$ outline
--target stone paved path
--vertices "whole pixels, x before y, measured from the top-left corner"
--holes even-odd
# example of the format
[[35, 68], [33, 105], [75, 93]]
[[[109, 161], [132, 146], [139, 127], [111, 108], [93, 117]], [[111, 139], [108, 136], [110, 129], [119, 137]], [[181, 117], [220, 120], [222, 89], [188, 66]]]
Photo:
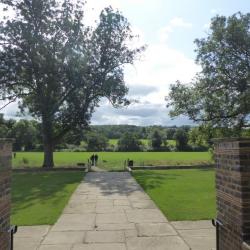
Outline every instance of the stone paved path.
[[14, 250], [34, 250], [38, 249], [45, 236], [47, 235], [51, 227], [51, 226], [46, 225], [43, 225], [39, 226], [24, 226], [18, 227], [18, 231], [17, 232], [14, 236]]
[[[47, 234], [40, 239], [40, 247], [33, 249], [46, 250], [184, 250], [191, 249], [190, 246], [195, 250], [212, 250], [214, 240], [203, 241], [202, 235], [192, 222], [190, 228], [186, 223], [182, 224], [178, 222], [169, 223], [164, 216], [148, 196], [136, 182], [129, 173], [124, 172], [118, 173], [111, 173], [99, 172], [97, 173], [88, 173], [71, 198], [63, 213], [55, 225], [47, 229]], [[200, 222], [203, 229], [210, 230], [207, 222]], [[32, 249], [32, 247], [24, 250]], [[187, 231], [187, 228], [192, 231]], [[213, 234], [211, 230], [210, 235]]]

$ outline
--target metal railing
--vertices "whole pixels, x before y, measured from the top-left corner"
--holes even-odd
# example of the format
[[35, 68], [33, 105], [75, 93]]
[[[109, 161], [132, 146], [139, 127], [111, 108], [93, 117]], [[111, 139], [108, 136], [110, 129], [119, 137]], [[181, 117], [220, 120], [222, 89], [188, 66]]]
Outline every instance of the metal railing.
[[224, 226], [223, 225], [222, 222], [221, 222], [217, 219], [212, 219], [212, 224], [215, 228], [216, 226], [216, 250], [220, 250], [219, 241], [219, 231], [220, 227]]
[[0, 233], [7, 234], [7, 233], [10, 234], [10, 244], [9, 249], [12, 250], [14, 249], [14, 235], [17, 231], [18, 227], [16, 225], [12, 225], [7, 231], [0, 231]]

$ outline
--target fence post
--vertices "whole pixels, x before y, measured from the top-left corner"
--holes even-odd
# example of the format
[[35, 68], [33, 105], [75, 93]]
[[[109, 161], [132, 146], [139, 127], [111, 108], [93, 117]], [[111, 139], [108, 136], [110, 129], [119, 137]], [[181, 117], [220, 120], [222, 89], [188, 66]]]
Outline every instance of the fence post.
[[235, 138], [231, 139], [218, 139], [214, 140], [215, 144], [216, 183], [217, 220], [219, 224], [218, 239], [219, 250], [240, 250], [247, 249], [248, 243], [250, 240], [250, 138]]

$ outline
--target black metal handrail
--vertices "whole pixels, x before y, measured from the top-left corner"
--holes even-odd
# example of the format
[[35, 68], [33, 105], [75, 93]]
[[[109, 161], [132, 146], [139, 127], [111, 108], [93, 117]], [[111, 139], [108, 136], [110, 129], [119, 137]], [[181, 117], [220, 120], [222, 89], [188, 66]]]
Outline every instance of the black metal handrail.
[[219, 244], [219, 228], [223, 226], [222, 222], [221, 222], [217, 219], [212, 219], [212, 224], [215, 228], [216, 226], [216, 250], [219, 250], [220, 249]]
[[18, 227], [15, 225], [13, 225], [9, 228], [8, 233], [10, 233], [11, 237], [11, 239], [10, 250], [13, 250], [14, 248], [14, 241], [13, 237], [14, 235], [17, 231]]

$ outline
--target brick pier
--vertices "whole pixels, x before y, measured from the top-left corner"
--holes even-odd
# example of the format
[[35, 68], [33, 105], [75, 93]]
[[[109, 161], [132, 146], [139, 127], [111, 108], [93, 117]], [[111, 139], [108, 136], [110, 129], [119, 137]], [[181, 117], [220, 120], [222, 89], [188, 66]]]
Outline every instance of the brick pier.
[[8, 250], [10, 246], [10, 235], [7, 231], [9, 230], [10, 224], [10, 216], [11, 202], [10, 196], [11, 174], [11, 167], [12, 145], [12, 140], [8, 139], [0, 139], [0, 250]]
[[248, 249], [247, 244], [250, 240], [250, 138], [244, 139], [233, 138], [235, 139], [224, 139], [215, 141], [216, 178], [217, 200], [217, 218], [222, 224], [219, 231], [219, 250], [239, 250]]

